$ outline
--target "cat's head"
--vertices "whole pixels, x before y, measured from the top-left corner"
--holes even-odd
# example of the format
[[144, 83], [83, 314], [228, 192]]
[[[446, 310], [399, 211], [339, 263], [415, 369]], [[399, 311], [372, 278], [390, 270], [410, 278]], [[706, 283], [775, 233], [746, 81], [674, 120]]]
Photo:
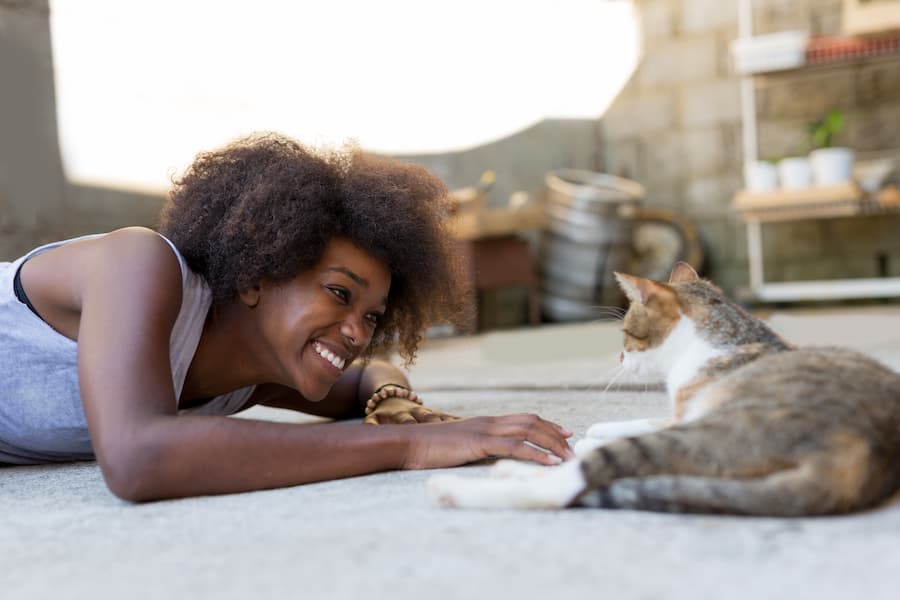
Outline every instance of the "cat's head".
[[665, 372], [689, 350], [707, 356], [750, 344], [760, 344], [772, 350], [781, 350], [792, 347], [762, 322], [750, 315], [724, 295], [722, 291], [710, 282], [699, 277], [692, 267], [685, 263], [677, 263], [667, 283], [662, 283], [630, 275], [615, 273], [617, 281], [630, 302], [629, 308], [623, 320], [624, 348], [621, 359], [626, 370], [639, 374]]
[[624, 350], [620, 356], [621, 362], [626, 369], [637, 374], [647, 374], [666, 368], [659, 353], [677, 351], [677, 348], [666, 348], [670, 336], [687, 312], [696, 312], [694, 294], [685, 294], [686, 288], [709, 288], [710, 295], [722, 294], [715, 286], [701, 279], [690, 265], [680, 262], [675, 266], [667, 283], [662, 283], [626, 274], [614, 273], [619, 285], [630, 303], [628, 310], [623, 320]]

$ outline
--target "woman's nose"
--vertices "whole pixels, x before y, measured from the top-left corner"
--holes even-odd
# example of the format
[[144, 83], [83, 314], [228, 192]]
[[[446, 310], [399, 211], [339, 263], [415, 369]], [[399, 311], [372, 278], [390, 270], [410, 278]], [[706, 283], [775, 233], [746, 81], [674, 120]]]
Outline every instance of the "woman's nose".
[[361, 321], [358, 317], [351, 315], [342, 322], [340, 331], [343, 336], [351, 345], [359, 347], [368, 341], [365, 338], [365, 329], [362, 325]]

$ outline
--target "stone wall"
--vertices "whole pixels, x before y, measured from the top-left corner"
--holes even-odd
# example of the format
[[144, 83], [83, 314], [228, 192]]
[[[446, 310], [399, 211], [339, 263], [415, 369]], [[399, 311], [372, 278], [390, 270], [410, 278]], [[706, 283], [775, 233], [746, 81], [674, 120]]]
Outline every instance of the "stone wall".
[[505, 205], [514, 192], [524, 191], [533, 196], [542, 190], [545, 173], [560, 168], [598, 169], [600, 160], [597, 135], [600, 124], [598, 120], [582, 119], [545, 119], [522, 131], [496, 141], [474, 148], [451, 153], [427, 155], [407, 155], [398, 157], [424, 166], [442, 178], [452, 189], [474, 185], [485, 170], [492, 170], [496, 176], [495, 183], [487, 194], [487, 202], [494, 207]]
[[87, 233], [106, 231], [128, 225], [154, 226], [164, 197], [121, 190], [100, 188], [74, 184], [66, 180], [59, 150], [49, 18], [48, 0], [0, 0], [0, 141], [0, 260], [9, 260], [40, 244]]
[[[637, 0], [643, 34], [643, 58], [634, 76], [603, 119], [605, 170], [639, 180], [648, 190], [647, 204], [681, 210], [697, 224], [708, 253], [707, 274], [732, 294], [749, 284], [745, 229], [730, 206], [733, 195], [742, 185], [740, 81], [731, 64], [729, 44], [737, 35], [737, 0]], [[841, 108], [848, 124], [842, 142], [855, 148], [861, 156], [894, 153], [900, 146], [900, 58], [868, 64], [803, 70], [756, 79], [760, 158], [774, 157], [804, 151], [808, 125], [831, 108]], [[764, 226], [765, 278], [770, 281], [869, 276], [900, 273], [900, 220], [895, 216], [799, 222]], [[841, 0], [755, 0], [754, 5], [754, 34], [802, 28], [813, 34], [840, 34]]]
[[64, 193], [65, 183], [58, 148], [47, 0], [18, 1], [4, 0], [0, 3], [0, 101], [0, 215], [0, 260], [17, 254], [37, 241], [42, 241], [58, 227], [64, 208]]

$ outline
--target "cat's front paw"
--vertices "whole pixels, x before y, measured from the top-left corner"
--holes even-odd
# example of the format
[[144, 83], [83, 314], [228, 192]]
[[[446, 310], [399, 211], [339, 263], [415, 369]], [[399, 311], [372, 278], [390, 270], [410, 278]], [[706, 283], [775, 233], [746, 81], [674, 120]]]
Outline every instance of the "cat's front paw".
[[607, 443], [605, 440], [598, 438], [591, 438], [587, 437], [577, 441], [574, 445], [573, 450], [576, 456], [580, 458], [583, 457], [591, 452]]
[[509, 459], [504, 459], [496, 462], [491, 468], [489, 473], [490, 477], [500, 479], [525, 479], [539, 476], [547, 471], [556, 467], [538, 465], [532, 464], [517, 460]]
[[441, 506], [453, 508], [509, 508], [509, 503], [504, 498], [504, 480], [485, 478], [471, 478], [448, 474], [439, 474], [431, 477], [427, 483], [428, 492], [431, 499]]
[[636, 419], [638, 420], [600, 422], [590, 426], [585, 433], [585, 438], [590, 438], [603, 440], [607, 442], [627, 437], [631, 437], [645, 434], [653, 432], [670, 424], [664, 420], [652, 419]]
[[454, 507], [458, 506], [456, 497], [463, 478], [453, 475], [442, 474], [430, 477], [427, 483], [427, 487], [429, 496], [434, 502], [442, 506], [449, 507]]

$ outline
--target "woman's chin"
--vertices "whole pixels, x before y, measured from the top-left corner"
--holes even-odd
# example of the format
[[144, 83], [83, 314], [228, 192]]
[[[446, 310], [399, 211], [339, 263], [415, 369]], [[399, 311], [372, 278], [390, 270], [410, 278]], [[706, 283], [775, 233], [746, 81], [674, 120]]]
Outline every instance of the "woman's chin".
[[298, 386], [297, 389], [305, 400], [312, 402], [320, 402], [327, 396], [331, 389], [331, 386], [314, 385], [316, 386], [305, 385], [307, 386]]

